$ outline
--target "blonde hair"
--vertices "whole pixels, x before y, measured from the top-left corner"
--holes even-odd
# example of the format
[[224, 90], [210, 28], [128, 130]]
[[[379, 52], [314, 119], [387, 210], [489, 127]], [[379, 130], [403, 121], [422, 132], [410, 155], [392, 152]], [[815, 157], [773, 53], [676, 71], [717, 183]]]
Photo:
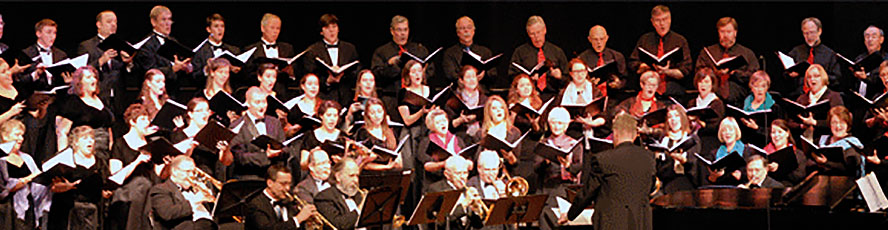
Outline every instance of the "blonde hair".
[[149, 15], [150, 18], [148, 19], [155, 19], [164, 13], [171, 13], [170, 9], [168, 7], [161, 5], [157, 5], [152, 8]]
[[270, 20], [275, 19], [281, 20], [280, 19], [280, 17], [274, 14], [270, 13], [265, 13], [262, 18], [260, 22], [262, 27], [267, 26]]
[[526, 25], [527, 28], [536, 24], [540, 24], [544, 26], [545, 26], [545, 22], [542, 17], [537, 15], [533, 15], [528, 18]]
[[496, 125], [492, 119], [492, 115], [491, 111], [493, 102], [500, 102], [503, 107], [504, 111], [504, 117], [502, 122], [506, 122], [506, 131], [510, 130], [513, 126], [512, 120], [510, 118], [510, 111], [507, 104], [499, 95], [494, 95], [489, 97], [484, 107], [484, 116], [482, 124], [482, 136], [486, 136], [489, 129]]
[[407, 18], [403, 16], [399, 15], [395, 15], [392, 19], [390, 25], [391, 28], [393, 28], [397, 25], [395, 24], [405, 23], [405, 22], [409, 24], [409, 22]]
[[733, 141], [741, 140], [742, 136], [742, 133], [736, 120], [732, 117], [725, 117], [722, 121], [719, 126], [718, 133], [718, 138], [720, 142], [724, 143], [726, 142], [721, 135], [722, 132], [729, 128], [734, 130], [735, 134], [735, 140]]
[[1, 125], [0, 126], [0, 139], [4, 142], [10, 141], [3, 138], [7, 135], [13, 131], [11, 130], [17, 129], [22, 131], [26, 131], [26, 127], [25, 126], [20, 120], [15, 119], [11, 119]]

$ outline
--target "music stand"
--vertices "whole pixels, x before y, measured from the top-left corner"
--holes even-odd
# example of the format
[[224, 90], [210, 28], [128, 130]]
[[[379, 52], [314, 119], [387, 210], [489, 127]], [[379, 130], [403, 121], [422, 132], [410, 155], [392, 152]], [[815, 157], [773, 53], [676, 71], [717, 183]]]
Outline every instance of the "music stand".
[[547, 194], [542, 194], [538, 195], [534, 195], [517, 197], [507, 197], [498, 199], [491, 209], [489, 214], [484, 224], [485, 226], [509, 224], [533, 222], [538, 219], [548, 196]]
[[226, 223], [229, 218], [246, 216], [249, 211], [246, 205], [250, 200], [258, 195], [260, 195], [266, 186], [266, 182], [263, 180], [232, 180], [223, 185], [217, 197], [217, 202], [212, 211], [212, 216], [220, 223]]
[[434, 223], [444, 222], [455, 206], [458, 199], [465, 189], [461, 189], [459, 190], [453, 190], [441, 192], [433, 192], [423, 195], [416, 209], [411, 216], [408, 222], [408, 225], [412, 225]]
[[391, 179], [383, 181], [381, 185], [376, 187], [368, 192], [365, 202], [358, 220], [357, 228], [363, 227], [380, 226], [392, 223], [393, 219], [398, 207], [403, 201], [407, 191], [412, 173], [409, 169], [398, 174], [384, 175], [380, 177], [390, 177]]
[[412, 180], [413, 170], [407, 170], [396, 172], [385, 172], [381, 174], [373, 175], [359, 175], [359, 187], [370, 190], [374, 188], [382, 187], [387, 186], [393, 186], [401, 188], [400, 198], [398, 203], [403, 203], [409, 186]]

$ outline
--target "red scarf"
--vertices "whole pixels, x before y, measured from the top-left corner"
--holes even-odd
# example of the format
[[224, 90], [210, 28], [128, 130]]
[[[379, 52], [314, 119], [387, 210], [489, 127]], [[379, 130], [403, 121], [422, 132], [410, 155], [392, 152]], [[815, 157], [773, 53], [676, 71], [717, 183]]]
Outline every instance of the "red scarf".
[[642, 97], [642, 93], [640, 92], [636, 97], [635, 104], [634, 102], [630, 108], [630, 109], [629, 113], [635, 116], [639, 117], [643, 116], [646, 112], [643, 108], [642, 101], [647, 101], [651, 102], [651, 104], [647, 111], [653, 111], [657, 109], [657, 104], [655, 98], [656, 97], [653, 97], [646, 99]]

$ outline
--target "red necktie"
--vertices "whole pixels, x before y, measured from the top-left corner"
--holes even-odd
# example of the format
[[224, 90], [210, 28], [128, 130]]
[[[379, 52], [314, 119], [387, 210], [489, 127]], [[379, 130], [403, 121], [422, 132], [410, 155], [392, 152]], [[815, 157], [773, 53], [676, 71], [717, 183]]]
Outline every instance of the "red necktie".
[[659, 58], [663, 56], [664, 55], [664, 51], [663, 38], [660, 38], [659, 41], [657, 53], [657, 57]]
[[[542, 91], [546, 88], [546, 74], [544, 73], [539, 76], [539, 77], [537, 81], [537, 86], [541, 92]], [[539, 48], [539, 51], [537, 57], [538, 61], [537, 64], [545, 62], [546, 58], [542, 49], [543, 48]]]
[[598, 53], [598, 58], [597, 62], [596, 67], [601, 66], [604, 64], [603, 53]]
[[[666, 89], [665, 75], [664, 74], [660, 74], [660, 82], [657, 91], [658, 94], [664, 94]], [[659, 43], [657, 49], [657, 57], [659, 58], [663, 56], [664, 54], [663, 39], [662, 36], [659, 40]]]
[[[720, 77], [720, 90], [722, 94], [722, 96], [726, 98], [729, 94], [730, 93], [728, 85], [728, 80], [730, 76], [730, 72], [726, 74], [722, 74]], [[723, 52], [722, 59], [730, 57], [727, 50], [723, 50]]]
[[807, 61], [810, 64], [814, 64], [814, 59], [813, 48], [812, 46], [809, 50], [809, 55]]
[[405, 52], [407, 52], [403, 46], [402, 45], [398, 45], [399, 49], [399, 51], [398, 55], [402, 55]]

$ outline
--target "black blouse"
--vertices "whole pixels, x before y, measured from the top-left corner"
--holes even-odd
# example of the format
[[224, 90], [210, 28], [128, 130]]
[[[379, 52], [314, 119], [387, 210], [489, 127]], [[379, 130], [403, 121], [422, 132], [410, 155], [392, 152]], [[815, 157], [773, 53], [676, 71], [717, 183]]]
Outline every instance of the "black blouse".
[[[123, 137], [121, 137], [116, 139], [111, 149], [111, 159], [116, 159], [121, 161], [123, 167], [133, 162], [141, 153], [137, 150], [131, 149]], [[139, 177], [144, 177], [155, 183], [159, 183], [160, 179], [154, 171], [154, 166], [150, 163], [142, 163], [136, 167], [130, 175], [124, 182], [123, 184], [128, 184], [133, 179]]]
[[101, 102], [105, 105], [102, 111], [88, 105], [79, 97], [70, 97], [60, 108], [59, 115], [72, 121], [72, 127], [76, 127], [84, 125], [87, 125], [93, 128], [107, 128], [112, 126], [114, 122], [114, 116], [109, 106], [110, 104], [104, 101]]

